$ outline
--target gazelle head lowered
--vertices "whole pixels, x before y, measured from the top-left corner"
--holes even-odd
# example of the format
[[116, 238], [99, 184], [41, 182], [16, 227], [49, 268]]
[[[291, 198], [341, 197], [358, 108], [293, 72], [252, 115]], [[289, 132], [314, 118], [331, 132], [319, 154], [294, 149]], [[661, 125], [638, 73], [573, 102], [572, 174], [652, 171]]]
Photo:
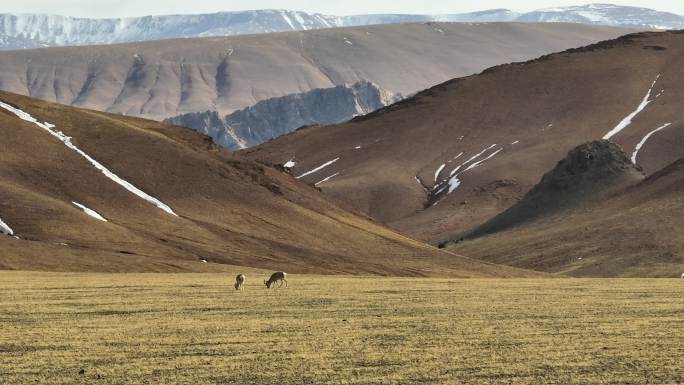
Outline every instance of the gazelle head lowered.
[[243, 274], [238, 274], [236, 277], [236, 281], [234, 285], [235, 289], [238, 290], [244, 290], [244, 284], [246, 280], [246, 276]]
[[266, 287], [270, 289], [277, 281], [280, 281], [280, 286], [278, 287], [282, 287], [283, 283], [284, 283], [286, 287], [288, 286], [287, 279], [286, 280], [287, 274], [284, 272], [274, 272], [270, 277], [268, 280], [264, 280], [264, 283]]

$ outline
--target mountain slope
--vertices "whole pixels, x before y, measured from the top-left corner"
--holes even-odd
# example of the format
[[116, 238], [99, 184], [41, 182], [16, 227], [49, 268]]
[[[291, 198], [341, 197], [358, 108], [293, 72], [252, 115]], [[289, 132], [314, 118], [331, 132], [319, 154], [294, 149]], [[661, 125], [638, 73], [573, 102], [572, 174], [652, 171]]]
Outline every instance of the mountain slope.
[[493, 65], [516, 60], [523, 60], [554, 51], [578, 46], [617, 36], [625, 31], [608, 27], [559, 24], [484, 24], [474, 25], [439, 23], [394, 25], [216, 38], [169, 40], [108, 46], [68, 47], [4, 52], [0, 54], [0, 89], [64, 104], [160, 120], [190, 112], [216, 111], [222, 116], [253, 105], [262, 100], [367, 80], [390, 92], [408, 95], [454, 77], [468, 75]]
[[[655, 173], [644, 181], [598, 201], [588, 200], [581, 205], [479, 238], [449, 245], [448, 249], [493, 262], [576, 276], [613, 277], [679, 277], [684, 269], [684, 234], [681, 230], [684, 226], [684, 158]], [[600, 184], [606, 181], [597, 180]]]
[[650, 174], [684, 156], [684, 124], [679, 106], [683, 98], [684, 34], [676, 32], [634, 34], [583, 48], [547, 56], [528, 62], [494, 67], [480, 74], [447, 82], [389, 107], [342, 125], [307, 128], [244, 152], [249, 157], [272, 163], [281, 163], [293, 158], [299, 160], [293, 172], [300, 176], [337, 158], [333, 163], [301, 178], [315, 184], [330, 175], [335, 177], [319, 185], [326, 193], [345, 201], [382, 222], [420, 238], [435, 241], [480, 225], [515, 204], [570, 150], [580, 144], [606, 137], [621, 146]]
[[287, 10], [260, 10], [189, 15], [168, 15], [110, 19], [92, 19], [40, 14], [0, 14], [0, 35], [37, 40], [52, 46], [105, 44], [191, 37], [226, 36], [261, 33], [297, 31], [326, 28], [386, 24], [440, 22], [561, 22], [595, 24], [629, 27], [675, 29], [684, 28], [684, 16], [642, 8], [605, 4], [587, 4], [589, 5], [544, 9], [523, 14], [504, 9], [495, 9], [459, 14], [428, 15], [390, 14], [339, 16], [316, 14]]
[[219, 270], [223, 264], [286, 270], [292, 272], [418, 275], [490, 276], [522, 273], [438, 251], [338, 207], [314, 189], [296, 181], [287, 174], [255, 163], [222, 150], [205, 137], [188, 130], [135, 118], [129, 118], [53, 104], [4, 92], [0, 92], [0, 183], [0, 215], [5, 233], [17, 236], [0, 235], [0, 269], [79, 271], [182, 271]]
[[581, 145], [574, 149], [549, 172], [524, 197], [510, 208], [484, 224], [459, 236], [469, 239], [500, 231], [580, 205], [600, 199], [611, 193], [636, 183], [644, 178], [641, 171], [618, 146], [606, 140], [601, 140]]
[[214, 111], [185, 114], [166, 119], [165, 123], [191, 128], [212, 137], [215, 143], [232, 150], [236, 150], [254, 146], [307, 125], [340, 123], [360, 115], [364, 115], [400, 100], [401, 96], [392, 94], [367, 81], [362, 81], [349, 86], [345, 85], [324, 89], [318, 89], [298, 94], [264, 100], [252, 106], [223, 117]]

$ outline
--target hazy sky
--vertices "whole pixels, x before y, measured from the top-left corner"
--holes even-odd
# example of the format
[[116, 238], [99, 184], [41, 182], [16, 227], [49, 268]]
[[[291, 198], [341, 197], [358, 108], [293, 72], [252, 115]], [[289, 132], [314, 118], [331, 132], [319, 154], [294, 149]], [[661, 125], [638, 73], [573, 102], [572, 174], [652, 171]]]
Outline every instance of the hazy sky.
[[[154, 14], [188, 14], [257, 9], [289, 9], [340, 15], [371, 13], [417, 13], [421, 14], [456, 13], [496, 8], [507, 8], [516, 11], [528, 11], [540, 8], [588, 3], [592, 0], [487, 0], [469, 1], [447, 0], [338, 0], [334, 1], [326, 0], [14, 0], [2, 0], [4, 4], [0, 5], [0, 13], [49, 13], [85, 17], [111, 17], [136, 16]], [[684, 14], [684, 0], [597, 0], [594, 2], [613, 3], [623, 5], [640, 6]]]

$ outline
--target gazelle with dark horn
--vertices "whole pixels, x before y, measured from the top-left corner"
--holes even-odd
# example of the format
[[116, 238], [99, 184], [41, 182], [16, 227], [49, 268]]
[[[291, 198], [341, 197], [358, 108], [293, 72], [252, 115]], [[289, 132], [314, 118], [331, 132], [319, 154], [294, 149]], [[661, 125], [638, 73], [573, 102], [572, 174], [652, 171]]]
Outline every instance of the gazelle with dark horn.
[[284, 272], [274, 272], [271, 276], [267, 282], [265, 279], [264, 283], [269, 290], [277, 281], [281, 281], [279, 287], [282, 287], [283, 283], [284, 283], [287, 288], [288, 286], [287, 280], [286, 278], [287, 274]]

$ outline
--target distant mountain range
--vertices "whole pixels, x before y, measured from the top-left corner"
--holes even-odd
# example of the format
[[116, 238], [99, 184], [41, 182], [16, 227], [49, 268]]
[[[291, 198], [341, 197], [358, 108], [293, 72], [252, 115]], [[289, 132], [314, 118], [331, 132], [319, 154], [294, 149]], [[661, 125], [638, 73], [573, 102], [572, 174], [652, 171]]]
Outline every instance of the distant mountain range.
[[[191, 127], [214, 138], [221, 145], [234, 149], [257, 144], [305, 125], [335, 123], [372, 111], [387, 104], [394, 94], [409, 95], [456, 77], [471, 75], [498, 64], [532, 59], [538, 56], [614, 38], [634, 30], [596, 25], [537, 23], [432, 23], [428, 24], [400, 24], [337, 28], [312, 31], [154, 41], [113, 45], [57, 47], [43, 49], [6, 51], [0, 54], [0, 89], [59, 103], [125, 115], [161, 120], [190, 114], [172, 122]], [[359, 83], [373, 86], [353, 89], [348, 86]]]
[[526, 13], [518, 13], [505, 9], [498, 9], [460, 14], [432, 15], [398, 15], [394, 14], [339, 16], [326, 15], [287, 10], [261, 10], [193, 15], [173, 15], [110, 19], [93, 19], [41, 14], [0, 14], [0, 49], [20, 49], [47, 46], [105, 44], [189, 37], [224, 36], [273, 32], [296, 31], [326, 28], [383, 24], [436, 22], [562, 22], [645, 28], [674, 29], [684, 28], [684, 16], [645, 8], [631, 7], [608, 4], [587, 4], [589, 5], [544, 9]]
[[[684, 157], [684, 121], [681, 114], [682, 88], [681, 66], [684, 61], [684, 32], [672, 31], [629, 34], [618, 39], [544, 56], [528, 62], [507, 64], [487, 69], [479, 74], [449, 81], [370, 114], [340, 125], [307, 128], [240, 152], [248, 157], [266, 163], [283, 164], [294, 158], [293, 174], [379, 221], [412, 236], [429, 241], [441, 241], [466, 232], [490, 220], [516, 204], [572, 149], [584, 143], [605, 138], [620, 146], [648, 177]], [[497, 219], [495, 230], [533, 220], [576, 204], [576, 197], [596, 196], [596, 185], [554, 174], [553, 178], [540, 184], [541, 192], [533, 192], [511, 215]], [[621, 178], [616, 185], [605, 176], [619, 169], [596, 170], [600, 183], [622, 187]], [[681, 206], [672, 205], [669, 212], [682, 218]], [[678, 246], [656, 253], [680, 255]], [[463, 255], [485, 255], [464, 250], [456, 250]], [[584, 151], [586, 160], [602, 158]], [[483, 247], [496, 254], [495, 247], [482, 243]], [[479, 231], [488, 234], [492, 229], [484, 228]], [[585, 28], [597, 26], [572, 25]], [[636, 219], [624, 219], [629, 224]]]

